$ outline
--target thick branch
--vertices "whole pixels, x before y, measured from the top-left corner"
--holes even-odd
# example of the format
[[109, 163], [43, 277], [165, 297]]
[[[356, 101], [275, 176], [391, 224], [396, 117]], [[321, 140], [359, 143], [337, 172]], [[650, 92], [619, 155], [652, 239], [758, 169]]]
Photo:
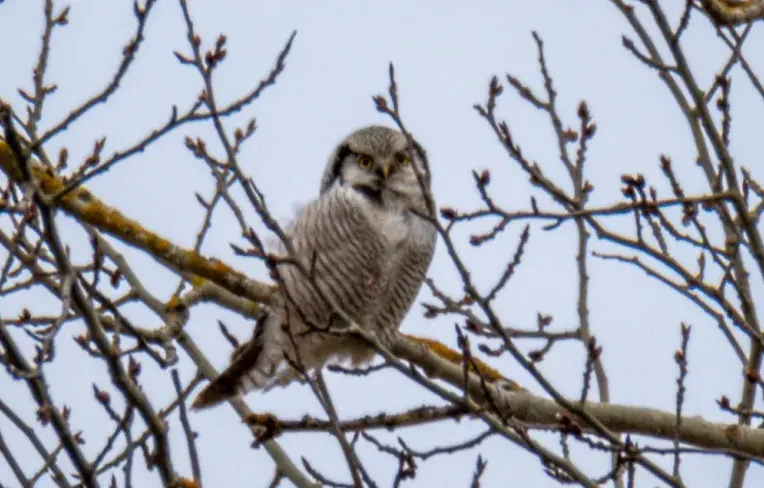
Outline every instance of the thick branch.
[[[588, 402], [584, 405], [572, 402], [595, 418], [612, 432], [638, 434], [672, 441], [676, 436], [681, 442], [699, 447], [731, 450], [758, 457], [764, 456], [764, 431], [735, 424], [710, 423], [699, 417], [683, 417], [678, 433], [675, 413], [644, 407]], [[478, 403], [485, 403], [489, 391], [491, 404], [497, 406], [503, 414], [516, 420], [532, 424], [556, 426], [562, 417], [571, 415], [554, 401], [536, 396], [524, 391], [507, 391], [494, 383], [487, 384], [474, 374], [470, 374], [466, 386], [468, 392]], [[430, 376], [443, 380], [460, 389], [465, 387], [465, 377], [461, 366], [445, 360], [421, 344], [416, 344], [402, 336], [398, 336], [392, 351], [398, 357], [409, 361], [423, 368]]]

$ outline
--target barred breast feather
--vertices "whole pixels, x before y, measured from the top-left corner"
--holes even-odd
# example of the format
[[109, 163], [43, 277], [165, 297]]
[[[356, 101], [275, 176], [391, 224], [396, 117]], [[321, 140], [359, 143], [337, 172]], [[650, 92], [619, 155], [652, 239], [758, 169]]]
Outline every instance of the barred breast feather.
[[437, 234], [433, 225], [410, 213], [410, 223], [407, 237], [396, 254], [395, 265], [389, 272], [389, 284], [384, 294], [380, 297], [378, 308], [375, 314], [375, 320], [377, 327], [386, 330], [398, 328], [415, 300], [425, 279], [427, 270], [433, 257]]

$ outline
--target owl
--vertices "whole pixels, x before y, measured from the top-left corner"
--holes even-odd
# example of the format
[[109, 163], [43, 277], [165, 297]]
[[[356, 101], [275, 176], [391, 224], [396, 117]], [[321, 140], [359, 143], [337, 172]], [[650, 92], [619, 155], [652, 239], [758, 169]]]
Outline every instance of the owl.
[[230, 365], [199, 394], [194, 403], [196, 409], [212, 406], [232, 396], [288, 383], [330, 362], [349, 361], [356, 366], [370, 361], [376, 351], [362, 339], [348, 334], [337, 334], [336, 329], [351, 320], [383, 341], [385, 334], [398, 329], [423, 283], [435, 249], [437, 230], [429, 219], [424, 192], [430, 192], [430, 174], [424, 166], [424, 150], [414, 142], [411, 160], [406, 137], [397, 130], [375, 125], [356, 130], [340, 143], [329, 160], [321, 180], [319, 196], [301, 209], [286, 232], [294, 254], [275, 265], [282, 292], [278, 303], [267, 307], [257, 322], [253, 336], [233, 352]]

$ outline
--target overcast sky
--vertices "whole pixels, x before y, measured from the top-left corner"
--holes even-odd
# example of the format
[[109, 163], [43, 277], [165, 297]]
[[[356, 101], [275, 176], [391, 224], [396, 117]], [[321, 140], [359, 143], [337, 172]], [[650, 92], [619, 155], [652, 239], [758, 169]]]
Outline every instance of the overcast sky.
[[[336, 143], [359, 125], [390, 122], [376, 112], [370, 96], [386, 91], [388, 62], [395, 62], [405, 122], [430, 153], [436, 199], [442, 204], [466, 210], [480, 204], [469, 175], [473, 169], [491, 169], [495, 199], [513, 210], [527, 208], [530, 195], [538, 195], [471, 106], [485, 101], [490, 76], [511, 72], [535, 88], [542, 88], [531, 31], [542, 35], [565, 121], [574, 125], [578, 101], [586, 99], [598, 127], [586, 171], [595, 188], [591, 204], [609, 204], [620, 198], [620, 174], [641, 172], [663, 192], [667, 191], [658, 166], [659, 154], [671, 155], [688, 191], [706, 192], [684, 119], [655, 73], [629, 55], [621, 45], [621, 35], [632, 33], [616, 9], [606, 0], [483, 1], [478, 2], [252, 2], [223, 0], [191, 3], [193, 16], [207, 48], [221, 31], [228, 36], [228, 56], [215, 78], [218, 100], [225, 103], [248, 91], [271, 69], [276, 55], [294, 29], [298, 33], [284, 73], [235, 123], [257, 117], [258, 131], [242, 152], [241, 163], [265, 191], [272, 213], [286, 222], [299, 204], [315, 197], [326, 160]], [[591, 326], [603, 348], [613, 402], [673, 410], [676, 391], [673, 353], [680, 343], [679, 323], [692, 323], [686, 414], [732, 422], [714, 403], [724, 393], [736, 401], [741, 384], [740, 367], [713, 321], [633, 267], [591, 259]], [[96, 139], [108, 135], [105, 155], [128, 146], [168, 118], [173, 103], [184, 111], [201, 91], [194, 69], [178, 65], [172, 51], [189, 52], [178, 2], [161, 0], [152, 14], [138, 59], [109, 103], [98, 107], [49, 144], [50, 155], [67, 146], [73, 163], [83, 159]], [[186, 135], [213, 137], [208, 126], [187, 126], [88, 184], [104, 200], [180, 245], [192, 246], [203, 216], [193, 193], [211, 196], [215, 186], [205, 166], [190, 156], [181, 143]], [[135, 26], [131, 1], [74, 0], [68, 27], [56, 30], [47, 81], [59, 87], [46, 104], [42, 127], [47, 128], [107, 83]], [[570, 223], [551, 233], [535, 225], [523, 263], [497, 305], [507, 325], [533, 328], [537, 312], [551, 314], [560, 330], [576, 327], [575, 231]], [[250, 450], [251, 436], [228, 406], [192, 414], [193, 427], [198, 431], [205, 486], [267, 487], [274, 467], [264, 450]], [[56, 401], [72, 406], [72, 429], [85, 431], [87, 453], [97, 452], [111, 423], [92, 397], [92, 382], [112, 391], [104, 363], [84, 356], [69, 338], [83, 331], [80, 323], [61, 332], [57, 362], [47, 369]], [[536, 458], [500, 439], [491, 439], [470, 452], [432, 459], [421, 466], [411, 486], [468, 486], [478, 452], [489, 461], [484, 486], [554, 487]], [[41, 1], [7, 0], [0, 7], [0, 96], [25, 114], [17, 87], [29, 89], [43, 25]], [[402, 409], [440, 401], [391, 371], [359, 379], [332, 376], [329, 380], [341, 417]], [[500, 100], [499, 114], [506, 119], [526, 154], [560, 182], [566, 181], [555, 140], [545, 117], [507, 90]], [[761, 104], [742, 77], [733, 82], [734, 130], [732, 149], [738, 161], [763, 177], [760, 158]], [[188, 330], [218, 368], [226, 364], [230, 350], [216, 327], [220, 318], [241, 338], [249, 336], [251, 324], [217, 307], [194, 308]], [[296, 462], [302, 455], [331, 478], [349, 480], [337, 443], [324, 433], [280, 437], [279, 441]], [[702, 86], [708, 86], [727, 53], [705, 21], [697, 18], [684, 41]], [[374, 435], [389, 442], [399, 434], [416, 450], [464, 440], [483, 428], [478, 422], [462, 421]], [[245, 397], [252, 408], [290, 418], [321, 411], [307, 387], [294, 387]], [[479, 284], [489, 286], [513, 252], [523, 224], [514, 224], [503, 238], [477, 253], [460, 240]], [[557, 348], [540, 366], [560, 391], [574, 397], [580, 390], [584, 354], [579, 346]], [[253, 277], [267, 277], [259, 262], [235, 260], [228, 243], [244, 244], [229, 212], [219, 211], [203, 252], [235, 263]], [[684, 459], [683, 474], [688, 487], [726, 486], [729, 462], [709, 456]], [[168, 298], [178, 281], [142, 254], [122, 247], [152, 293]], [[426, 321], [415, 305], [402, 330], [454, 343], [453, 320]], [[13, 316], [25, 306], [36, 312], [57, 312], [56, 303], [32, 292], [0, 302], [3, 317]], [[363, 441], [358, 451], [381, 486], [389, 485], [395, 462]], [[141, 377], [144, 389], [162, 406], [174, 395], [168, 374], [148, 367]], [[458, 295], [460, 282], [441, 245], [429, 273], [445, 289]], [[0, 375], [0, 394], [13, 405], [29, 404], [27, 420], [35, 416], [26, 386]], [[62, 216], [61, 221], [75, 258], [90, 255], [82, 234]], [[575, 460], [592, 475], [605, 474], [604, 458], [575, 448]], [[182, 432], [173, 418], [174, 459], [181, 473], [190, 473]], [[764, 51], [751, 49], [764, 41], [760, 25], [747, 40], [748, 61], [764, 73]], [[507, 358], [491, 363], [535, 392], [542, 389]], [[24, 439], [0, 417], [2, 434], [19, 445]], [[157, 327], [154, 317], [136, 309], [132, 315], [142, 326]], [[764, 484], [764, 468], [752, 467], [747, 486]], [[155, 486], [156, 475], [139, 471], [135, 486]], [[0, 482], [15, 487], [7, 466], [0, 460]], [[184, 357], [180, 365], [185, 382], [196, 372]], [[637, 486], [652, 486], [657, 482], [641, 471]], [[39, 462], [25, 446], [27, 470]], [[630, 231], [630, 218], [613, 224]], [[540, 436], [558, 450], [556, 438]], [[592, 239], [593, 249], [610, 249]], [[670, 456], [659, 462], [670, 467]]]

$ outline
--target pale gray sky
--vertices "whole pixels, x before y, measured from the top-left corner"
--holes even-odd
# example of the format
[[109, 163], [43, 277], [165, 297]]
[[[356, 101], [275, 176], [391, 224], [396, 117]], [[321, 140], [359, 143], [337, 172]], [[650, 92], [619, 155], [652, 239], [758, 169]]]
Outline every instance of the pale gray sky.
[[[599, 129], [589, 154], [588, 177], [595, 186], [592, 204], [608, 204], [620, 198], [620, 174], [641, 172], [664, 192], [667, 188], [657, 164], [660, 153], [671, 155], [688, 190], [705, 191], [686, 124], [656, 74], [629, 55], [621, 45], [621, 35], [630, 31], [620, 14], [606, 0], [443, 2], [252, 2], [221, 0], [192, 3], [193, 17], [207, 47], [221, 31], [228, 36], [228, 58], [215, 75], [219, 101], [226, 102], [245, 92], [267, 73], [292, 30], [299, 31], [284, 73], [236, 122], [256, 116], [259, 128], [240, 161], [264, 190], [273, 214], [286, 221], [297, 205], [315, 196], [326, 159], [335, 144], [358, 125], [387, 122], [375, 109], [370, 96], [386, 91], [388, 61], [395, 63], [404, 115], [408, 126], [428, 150], [434, 175], [434, 193], [440, 204], [466, 209], [480, 204], [469, 175], [472, 169], [492, 169], [494, 196], [509, 208], [527, 208], [532, 189], [523, 173], [510, 161], [472, 105], [485, 102], [489, 77], [511, 72], [535, 88], [541, 88], [532, 29], [542, 36], [564, 116], [573, 124], [579, 99], [586, 99]], [[602, 344], [614, 402], [674, 410], [676, 369], [672, 354], [680, 342], [679, 323], [692, 323], [686, 413], [729, 422], [714, 403], [724, 393], [737, 400], [741, 369], [714, 323], [677, 296], [631, 267], [591, 259], [592, 330]], [[172, 51], [189, 52], [178, 2], [161, 0], [153, 13], [139, 57], [117, 94], [51, 142], [49, 153], [67, 145], [72, 163], [84, 158], [96, 138], [107, 136], [106, 155], [130, 145], [168, 117], [172, 103], [185, 110], [201, 89], [196, 72], [176, 62]], [[212, 135], [208, 126], [187, 126], [88, 184], [102, 199], [179, 244], [191, 245], [203, 216], [193, 192], [211, 196], [214, 186], [205, 166], [190, 156], [181, 143], [186, 135]], [[68, 27], [55, 31], [48, 81], [59, 85], [45, 107], [43, 128], [56, 122], [110, 79], [134, 25], [131, 1], [74, 0]], [[576, 325], [575, 232], [569, 223], [551, 234], [534, 225], [524, 262], [500, 299], [499, 310], [507, 324], [532, 328], [537, 312], [552, 314], [560, 329]], [[251, 436], [227, 406], [193, 414], [206, 487], [267, 487], [274, 466], [263, 450], [250, 450]], [[492, 438], [474, 451], [436, 458], [422, 464], [411, 486], [468, 486], [477, 452], [489, 460], [483, 486], [555, 487], [534, 457], [504, 441]], [[92, 398], [92, 381], [111, 389], [104, 363], [84, 356], [70, 338], [82, 331], [80, 324], [62, 331], [56, 364], [47, 368], [56, 400], [71, 406], [73, 430], [84, 429], [88, 454], [100, 449], [110, 422]], [[42, 1], [7, 0], [0, 6], [1, 96], [23, 113], [18, 87], [29, 88], [42, 30]], [[360, 379], [331, 376], [330, 383], [341, 417], [396, 410], [440, 401], [396, 373], [386, 372]], [[525, 152], [551, 175], [564, 177], [552, 133], [544, 115], [530, 108], [508, 89], [500, 99], [499, 114], [506, 118]], [[763, 175], [759, 162], [762, 101], [742, 79], [733, 83], [734, 131], [731, 149], [742, 164]], [[251, 324], [215, 307], [194, 308], [188, 330], [219, 368], [227, 362], [229, 350], [215, 323], [222, 318], [239, 337], [249, 336]], [[348, 480], [346, 467], [336, 442], [327, 434], [285, 435], [279, 441], [296, 462], [304, 456], [330, 478]], [[701, 83], [707, 86], [728, 53], [702, 19], [689, 30], [685, 42]], [[474, 421], [373, 433], [388, 442], [400, 435], [417, 450], [464, 440], [482, 427]], [[291, 418], [320, 410], [308, 387], [294, 387], [245, 397], [253, 409]], [[564, 394], [579, 394], [584, 356], [579, 345], [558, 347], [540, 367]], [[514, 250], [522, 224], [514, 224], [505, 238], [476, 252], [461, 240], [479, 283], [488, 286]], [[267, 277], [259, 263], [234, 259], [227, 243], [243, 243], [231, 214], [220, 211], [203, 251], [232, 262], [254, 277]], [[684, 458], [683, 471], [688, 487], [726, 486], [729, 462], [709, 456]], [[168, 298], [177, 278], [158, 269], [151, 259], [120, 245], [153, 292]], [[416, 305], [403, 325], [405, 331], [454, 343], [452, 319], [426, 321]], [[394, 461], [361, 442], [360, 454], [380, 486], [387, 486], [395, 470]], [[0, 301], [3, 316], [11, 316], [24, 307], [55, 312], [56, 304], [35, 293]], [[147, 367], [141, 378], [151, 398], [168, 399], [173, 396], [169, 374]], [[455, 272], [441, 245], [429, 274], [448, 291], [459, 292]], [[0, 393], [14, 405], [30, 404], [27, 420], [34, 416], [26, 386], [0, 374]], [[182, 430], [173, 418], [174, 459], [182, 472], [190, 473]], [[590, 473], [605, 473], [604, 457], [575, 448], [575, 460]], [[764, 72], [764, 52], [751, 49], [764, 41], [760, 25], [747, 42], [749, 62]], [[541, 390], [508, 359], [490, 362], [535, 392]], [[76, 257], [91, 252], [75, 225], [62, 225]], [[764, 468], [752, 467], [747, 483], [752, 487], [764, 484]], [[157, 476], [140, 471], [135, 486], [158, 486]], [[23, 439], [0, 417], [3, 435], [20, 444]], [[157, 326], [152, 317], [137, 309], [133, 317], [143, 326]], [[0, 482], [14, 487], [8, 467], [0, 460]], [[657, 482], [642, 471], [636, 486], [654, 486]], [[184, 381], [195, 373], [185, 358], [181, 362]], [[39, 462], [29, 449], [28, 470]], [[557, 438], [549, 435], [547, 444], [555, 449]], [[608, 248], [592, 239], [594, 250]], [[619, 224], [631, 230], [631, 218]], [[671, 457], [658, 460], [670, 467]]]

